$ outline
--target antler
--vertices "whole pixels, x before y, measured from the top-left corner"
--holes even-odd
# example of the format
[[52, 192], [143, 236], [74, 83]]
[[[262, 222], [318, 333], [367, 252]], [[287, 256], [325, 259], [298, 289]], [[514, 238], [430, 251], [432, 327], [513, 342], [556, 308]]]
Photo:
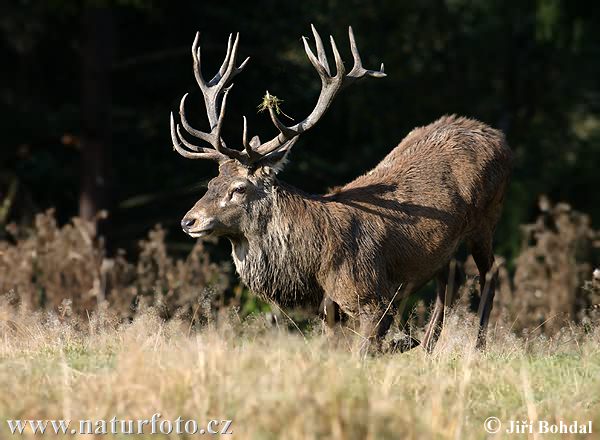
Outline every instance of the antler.
[[256, 151], [263, 156], [283, 148], [287, 149], [286, 144], [295, 137], [312, 128], [319, 120], [327, 110], [342, 87], [350, 84], [359, 79], [367, 76], [377, 78], [386, 77], [383, 62], [379, 71], [369, 70], [363, 68], [359, 52], [357, 48], [353, 31], [351, 25], [348, 31], [354, 62], [353, 68], [347, 75], [344, 65], [334, 40], [330, 35], [330, 43], [334, 56], [336, 68], [336, 74], [332, 77], [322, 40], [312, 23], [311, 28], [315, 39], [317, 56], [315, 56], [309, 45], [306, 37], [302, 37], [306, 53], [311, 63], [320, 76], [322, 84], [320, 94], [315, 107], [306, 119], [292, 126], [285, 126], [277, 116], [276, 112], [271, 106], [269, 110], [270, 116], [273, 123], [280, 132], [276, 137], [260, 146]]
[[[226, 88], [231, 79], [244, 68], [249, 58], [236, 68], [236, 62], [239, 34], [237, 34], [232, 46], [230, 34], [226, 56], [219, 71], [212, 80], [206, 83], [202, 76], [200, 52], [197, 33], [192, 49], [195, 76], [203, 95], [211, 130], [208, 134], [190, 127], [185, 116], [184, 105], [187, 94], [183, 96], [180, 105], [180, 115], [183, 128], [190, 134], [212, 145], [213, 149], [197, 146], [189, 143], [182, 136], [179, 124], [176, 126], [171, 112], [171, 132], [174, 148], [186, 158], [204, 158], [220, 161], [230, 158], [248, 165], [256, 162], [268, 155], [287, 152], [292, 146], [299, 135], [313, 127], [327, 110], [342, 87], [364, 77], [385, 78], [383, 63], [379, 71], [363, 69], [352, 28], [349, 26], [349, 39], [354, 62], [353, 68], [347, 73], [333, 37], [330, 37], [330, 44], [334, 55], [336, 74], [332, 76], [324, 46], [320, 36], [313, 25], [310, 25], [315, 39], [317, 55], [315, 55], [309, 45], [306, 37], [302, 37], [306, 53], [311, 63], [321, 78], [321, 90], [315, 108], [303, 121], [291, 126], [284, 125], [277, 116], [277, 110], [270, 106], [269, 111], [272, 122], [279, 131], [278, 135], [269, 141], [261, 144], [256, 137], [248, 141], [246, 117], [244, 117], [243, 143], [244, 151], [227, 148], [221, 137], [221, 129], [225, 113], [227, 95], [233, 84]], [[183, 143], [187, 149], [183, 148], [179, 142]]]
[[[197, 33], [192, 46], [193, 67], [196, 80], [204, 98], [206, 111], [209, 121], [211, 131], [207, 133], [193, 128], [188, 122], [185, 113], [185, 101], [187, 93], [181, 99], [179, 112], [182, 126], [189, 134], [206, 142], [211, 145], [213, 149], [197, 146], [187, 142], [181, 133], [179, 124], [175, 124], [172, 112], [170, 120], [172, 142], [176, 151], [187, 158], [201, 158], [221, 161], [227, 158], [232, 158], [242, 161], [246, 159], [240, 151], [227, 148], [221, 136], [221, 130], [225, 114], [227, 95], [233, 84], [226, 87], [234, 76], [241, 72], [249, 60], [249, 56], [239, 67], [236, 68], [239, 37], [237, 33], [232, 46], [232, 34], [229, 35], [227, 50], [225, 58], [218, 72], [210, 81], [206, 82], [201, 71], [201, 50], [199, 46], [199, 33]], [[184, 144], [187, 150], [180, 145], [179, 141]]]

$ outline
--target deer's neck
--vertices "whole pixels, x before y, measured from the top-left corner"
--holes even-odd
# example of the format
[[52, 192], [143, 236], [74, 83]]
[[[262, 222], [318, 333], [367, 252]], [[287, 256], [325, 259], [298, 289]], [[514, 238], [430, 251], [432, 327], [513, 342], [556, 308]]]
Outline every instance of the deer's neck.
[[317, 277], [326, 235], [327, 220], [324, 208], [318, 200], [284, 184], [277, 183], [271, 188], [272, 194], [264, 202], [255, 206], [251, 216], [253, 222], [244, 236], [232, 239], [232, 254], [236, 269], [242, 280], [254, 293], [267, 300], [272, 300], [284, 304], [292, 304], [297, 302], [318, 301], [322, 293], [317, 282]]

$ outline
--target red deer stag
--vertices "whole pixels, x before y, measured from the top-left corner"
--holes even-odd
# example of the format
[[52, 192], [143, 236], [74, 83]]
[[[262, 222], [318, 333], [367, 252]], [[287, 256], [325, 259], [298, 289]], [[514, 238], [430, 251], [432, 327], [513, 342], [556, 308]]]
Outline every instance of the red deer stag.
[[[210, 127], [209, 133], [190, 127], [184, 109], [187, 93], [181, 100], [179, 112], [181, 125], [175, 123], [171, 113], [171, 132], [174, 149], [188, 159], [213, 159], [219, 164], [219, 175], [210, 181], [206, 192], [181, 221], [183, 229], [190, 237], [223, 236], [230, 240], [236, 269], [243, 282], [260, 297], [283, 305], [317, 303], [324, 298], [337, 303], [343, 312], [358, 319], [363, 340], [361, 351], [369, 347], [369, 341], [380, 342], [390, 326], [397, 303], [433, 278], [437, 279], [437, 298], [422, 346], [429, 348], [443, 314], [449, 263], [461, 241], [467, 243], [479, 270], [482, 296], [479, 315], [478, 345], [483, 347], [494, 294], [492, 238], [500, 214], [511, 166], [511, 153], [501, 133], [478, 121], [456, 116], [445, 116], [429, 125], [415, 129], [373, 169], [344, 186], [324, 195], [309, 195], [280, 181], [276, 177], [300, 135], [313, 127], [327, 110], [342, 87], [365, 77], [380, 78], [386, 76], [383, 70], [367, 70], [363, 68], [353, 33], [349, 27], [349, 38], [354, 64], [348, 74], [332, 37], [330, 42], [335, 62], [335, 75], [330, 67], [321, 38], [313, 27], [316, 56], [303, 36], [305, 52], [321, 79], [321, 90], [314, 110], [303, 120], [288, 127], [278, 118], [276, 109], [269, 108], [270, 117], [279, 134], [263, 144], [257, 136], [249, 140], [245, 116], [241, 149], [227, 147], [221, 133], [232, 78], [246, 66], [248, 59], [237, 65], [239, 34], [229, 40], [226, 56], [217, 74], [209, 82], [203, 78], [198, 34], [192, 46], [194, 74], [203, 96]], [[207, 146], [196, 146], [183, 137], [181, 127], [189, 134], [205, 142]]]

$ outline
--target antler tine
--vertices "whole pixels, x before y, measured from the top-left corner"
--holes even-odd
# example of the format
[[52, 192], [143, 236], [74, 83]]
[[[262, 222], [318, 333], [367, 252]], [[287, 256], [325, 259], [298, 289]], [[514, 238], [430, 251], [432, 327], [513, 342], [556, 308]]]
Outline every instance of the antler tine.
[[362, 67], [362, 63], [361, 59], [356, 43], [355, 38], [352, 27], [350, 26], [349, 25], [348, 31], [351, 50], [353, 56], [354, 64], [355, 67], [358, 66]]
[[243, 117], [243, 128], [242, 141], [244, 149], [248, 152], [250, 149], [251, 151], [250, 146], [248, 140], [247, 134], [248, 130], [247, 123], [247, 119], [245, 115]]
[[237, 54], [237, 50], [239, 42], [239, 33], [237, 33], [234, 41], [232, 46], [231, 41], [232, 34], [230, 34], [228, 41], [227, 53], [223, 62], [219, 70], [207, 85], [212, 86], [217, 86], [217, 88], [223, 88], [230, 79], [231, 74], [235, 65]]
[[322, 80], [323, 80], [329, 77], [329, 75], [325, 68], [319, 61], [312, 51], [308, 43], [307, 38], [303, 36], [302, 38], [305, 50], [310, 62], [319, 74]]
[[232, 43], [232, 33], [230, 33], [228, 37], [227, 48], [227, 50], [226, 55], [218, 72], [215, 76], [211, 81], [211, 83], [218, 77], [222, 77], [226, 70], [229, 64], [229, 60], [231, 55]]
[[254, 150], [252, 146], [254, 140], [248, 140], [248, 131], [247, 120], [246, 116], [243, 116], [243, 130], [242, 141], [245, 152], [247, 155], [250, 162], [254, 161], [262, 156], [257, 154]]
[[211, 131], [211, 135], [213, 138], [212, 144], [218, 152], [226, 156], [237, 160], [243, 163], [247, 159], [241, 151], [236, 150], [226, 147], [221, 137], [221, 133], [223, 121], [224, 121], [227, 97], [229, 92], [233, 86], [232, 84], [224, 90], [223, 95], [219, 117], [215, 128]]
[[238, 67], [234, 69], [234, 75], [236, 75], [242, 71], [250, 60], [250, 57], [246, 57], [246, 58]]
[[187, 148], [193, 152], [206, 153], [211, 151], [210, 149], [192, 144], [185, 139], [181, 132], [181, 126], [178, 124], [176, 124], [176, 130], [179, 141], [184, 144]]
[[200, 33], [196, 32], [195, 38], [192, 47], [192, 53], [194, 74], [197, 82], [200, 88], [203, 92], [203, 94], [206, 89], [207, 85], [203, 77], [201, 70], [201, 52], [199, 44]]
[[323, 43], [319, 34], [313, 24], [311, 24], [311, 29], [315, 40], [319, 63], [324, 67], [326, 72], [330, 75], [330, 70], [328, 62]]
[[[223, 156], [215, 150], [210, 150], [187, 143], [181, 136], [178, 124], [176, 129], [173, 114], [171, 111], [170, 118], [170, 129], [173, 148], [181, 155], [190, 159], [210, 159], [219, 161], [223, 159]], [[188, 148], [196, 150], [191, 152], [182, 147], [179, 142], [180, 138]]]
[[212, 142], [212, 138], [209, 133], [206, 133], [193, 128], [188, 122], [186, 117], [185, 110], [185, 100], [189, 94], [185, 93], [182, 97], [180, 101], [179, 113], [181, 122], [185, 130], [190, 134], [206, 142], [210, 143]]
[[288, 127], [283, 124], [278, 117], [277, 118], [276, 112], [273, 108], [269, 108], [269, 112], [271, 119], [273, 123], [283, 136], [287, 138], [292, 137], [297, 134], [295, 131]]
[[211, 132], [211, 136], [215, 139], [213, 145], [218, 152], [223, 153], [223, 151], [227, 149], [223, 144], [221, 137], [222, 124], [223, 124], [225, 113], [227, 97], [229, 92], [233, 86], [233, 84], [225, 89], [223, 95], [219, 116], [216, 125]]
[[385, 77], [386, 75], [384, 71], [384, 64], [382, 63], [379, 71], [372, 70], [368, 70], [363, 68], [361, 59], [356, 43], [352, 27], [350, 25], [348, 30], [351, 49], [354, 61], [354, 65], [352, 69], [347, 76], [351, 81], [367, 76], [378, 78]]
[[332, 47], [333, 52], [336, 65], [336, 77], [341, 77], [342, 79], [346, 72], [344, 64], [340, 54], [337, 48], [334, 38], [330, 35], [330, 43]]

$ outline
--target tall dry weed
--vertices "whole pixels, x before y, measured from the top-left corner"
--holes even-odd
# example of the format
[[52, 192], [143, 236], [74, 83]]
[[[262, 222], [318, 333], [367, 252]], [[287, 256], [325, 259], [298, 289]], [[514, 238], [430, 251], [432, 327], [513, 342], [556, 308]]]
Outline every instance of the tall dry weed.
[[158, 226], [151, 231], [147, 239], [140, 242], [140, 253], [136, 263], [129, 262], [122, 250], [111, 258], [107, 257], [103, 242], [96, 235], [93, 225], [78, 218], [61, 227], [57, 225], [52, 210], [36, 216], [34, 226], [29, 230], [12, 225], [8, 228], [12, 241], [0, 241], [0, 295], [4, 295], [11, 303], [18, 304], [29, 310], [55, 310], [63, 319], [75, 315], [84, 317], [93, 311], [107, 307], [122, 318], [130, 318], [147, 307], [154, 306], [164, 318], [177, 314], [195, 316], [196, 320], [207, 317], [213, 300], [222, 295], [228, 285], [228, 273], [225, 267], [212, 263], [201, 241], [197, 243], [185, 260], [172, 258], [166, 251], [165, 231]]
[[[13, 304], [19, 304], [29, 310], [53, 310], [63, 319], [87, 318], [91, 312], [109, 312], [121, 319], [132, 317], [151, 306], [163, 319], [178, 316], [191, 317], [193, 323], [207, 322], [215, 312], [227, 314], [225, 296], [231, 277], [229, 266], [212, 263], [202, 242], [198, 241], [185, 260], [169, 255], [166, 244], [166, 233], [159, 225], [150, 231], [147, 238], [139, 243], [139, 254], [134, 262], [121, 251], [109, 258], [92, 225], [76, 218], [62, 227], [57, 226], [52, 210], [36, 216], [33, 227], [29, 229], [9, 225], [10, 240], [0, 241], [0, 295]], [[498, 283], [492, 322], [520, 334], [553, 334], [570, 322], [592, 324], [600, 319], [600, 298], [598, 278], [592, 278], [592, 271], [600, 265], [600, 232], [593, 229], [589, 216], [578, 212], [565, 203], [552, 204], [543, 196], [540, 201], [540, 215], [534, 223], [522, 226], [522, 250], [510, 268], [498, 256]], [[476, 265], [470, 259], [462, 266], [467, 277], [461, 288], [460, 299], [464, 303], [477, 294], [478, 286]], [[407, 327], [417, 334], [425, 326], [428, 308], [419, 300]], [[242, 305], [242, 290], [239, 286], [234, 289], [233, 304]]]
[[[547, 197], [541, 197], [539, 203], [540, 213], [535, 222], [521, 226], [522, 238], [521, 251], [514, 263], [514, 272], [512, 276], [503, 259], [498, 256], [498, 283], [491, 320], [501, 326], [506, 326], [517, 333], [531, 336], [543, 333], [552, 336], [570, 322], [584, 322], [599, 321], [600, 296], [598, 292], [598, 281], [591, 281], [593, 271], [600, 263], [600, 231], [593, 229], [590, 217], [573, 209], [566, 203], [552, 204]], [[471, 258], [464, 264], [468, 279], [462, 290], [471, 293], [477, 289], [475, 277], [477, 273], [475, 265]]]

